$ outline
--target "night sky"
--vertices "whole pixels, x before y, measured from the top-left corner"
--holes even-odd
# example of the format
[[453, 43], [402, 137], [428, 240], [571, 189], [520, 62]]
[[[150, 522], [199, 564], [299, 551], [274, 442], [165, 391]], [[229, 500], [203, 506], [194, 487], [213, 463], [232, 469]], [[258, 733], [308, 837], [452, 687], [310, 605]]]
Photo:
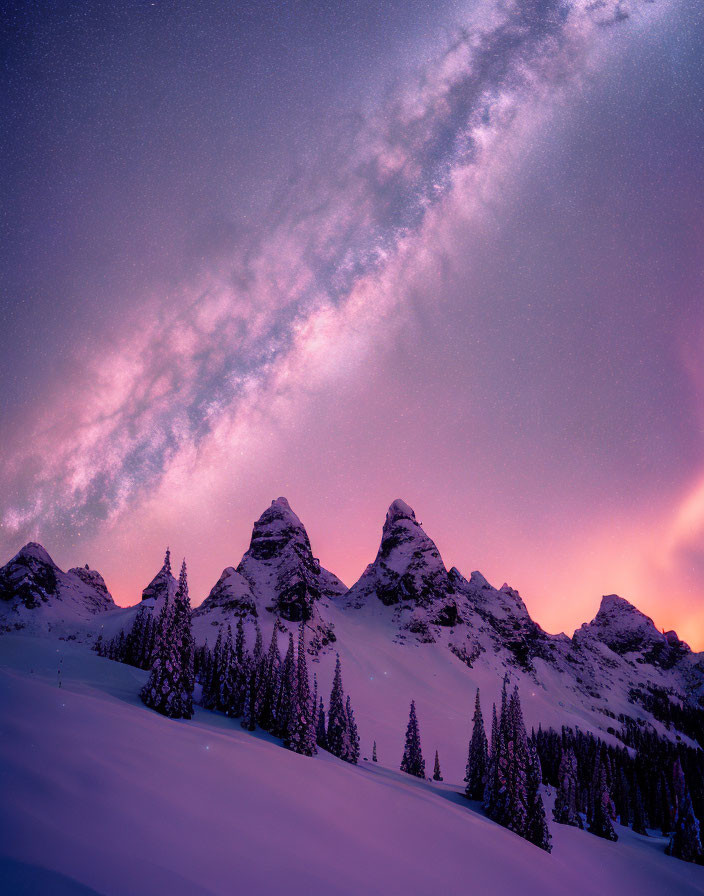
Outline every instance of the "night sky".
[[550, 631], [568, 630], [593, 617], [603, 593], [617, 592], [700, 649], [704, 648], [704, 11], [701, 0], [519, 0], [348, 2], [37, 2], [3, 3], [0, 109], [0, 559], [3, 563], [28, 540], [40, 540], [63, 568], [87, 562], [102, 572], [119, 604], [133, 603], [160, 565], [165, 545], [188, 560], [193, 603], [203, 600], [225, 566], [238, 564], [256, 519], [274, 497], [285, 495], [304, 522], [321, 562], [351, 585], [376, 553], [386, 508], [398, 496], [409, 502], [449, 565], [518, 587], [535, 619]]

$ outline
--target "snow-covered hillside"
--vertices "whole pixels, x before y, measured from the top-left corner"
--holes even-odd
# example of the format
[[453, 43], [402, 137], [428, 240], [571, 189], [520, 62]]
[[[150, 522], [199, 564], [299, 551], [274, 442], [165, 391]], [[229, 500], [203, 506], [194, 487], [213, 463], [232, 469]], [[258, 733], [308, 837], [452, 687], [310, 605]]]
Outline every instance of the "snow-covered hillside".
[[[445, 784], [418, 781], [396, 771], [402, 747], [401, 729], [380, 753], [378, 766], [366, 761], [356, 768], [323, 753], [311, 759], [287, 751], [265, 734], [244, 732], [236, 721], [198, 709], [192, 721], [174, 723], [143, 707], [137, 696], [147, 673], [100, 658], [81, 645], [11, 633], [0, 638], [0, 874], [4, 893], [170, 895], [254, 893], [397, 895], [469, 893], [582, 894], [637, 893], [641, 896], [686, 895], [704, 892], [704, 869], [665, 856], [662, 837], [641, 837], [619, 826], [619, 843], [607, 842], [577, 829], [551, 824], [555, 850], [549, 855], [485, 818], [478, 806], [459, 797], [460, 779], [446, 773]], [[433, 679], [433, 663], [418, 674]], [[392, 664], [386, 671], [391, 679], [400, 671]], [[433, 746], [421, 728], [427, 753]], [[413, 654], [428, 648], [416, 645]]]

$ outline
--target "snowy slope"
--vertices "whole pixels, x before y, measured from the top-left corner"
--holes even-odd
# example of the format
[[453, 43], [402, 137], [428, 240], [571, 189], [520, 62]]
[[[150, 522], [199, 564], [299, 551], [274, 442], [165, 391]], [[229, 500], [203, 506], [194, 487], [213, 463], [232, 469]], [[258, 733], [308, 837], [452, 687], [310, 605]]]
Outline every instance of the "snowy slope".
[[29, 542], [0, 571], [0, 630], [27, 629], [40, 632], [65, 632], [89, 622], [96, 616], [116, 607], [100, 573], [87, 567], [75, 568], [63, 573], [41, 545]]
[[[67, 894], [189, 894], [273, 893], [380, 896], [477, 893], [574, 894], [637, 893], [641, 896], [702, 893], [704, 869], [666, 857], [662, 838], [643, 838], [619, 827], [619, 843], [608, 843], [579, 830], [552, 825], [554, 852], [548, 855], [488, 820], [457, 793], [457, 780], [441, 785], [418, 781], [395, 771], [397, 756], [380, 757], [380, 765], [349, 766], [325, 754], [309, 759], [290, 753], [265, 735], [244, 733], [237, 723], [199, 709], [191, 722], [171, 722], [143, 707], [136, 696], [147, 673], [97, 657], [84, 646], [10, 634], [0, 639], [0, 820], [0, 878], [5, 892]], [[400, 754], [403, 732], [396, 732], [396, 752]], [[61, 659], [62, 688], [56, 681]]]

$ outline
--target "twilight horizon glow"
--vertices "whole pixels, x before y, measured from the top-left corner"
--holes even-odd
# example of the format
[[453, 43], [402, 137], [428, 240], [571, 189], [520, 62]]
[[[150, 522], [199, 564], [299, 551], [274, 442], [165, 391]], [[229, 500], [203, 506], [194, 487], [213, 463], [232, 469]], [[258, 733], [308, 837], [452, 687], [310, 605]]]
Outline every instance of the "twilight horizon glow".
[[616, 592], [699, 649], [704, 649], [704, 102], [704, 10], [693, 0], [526, 0], [455, 3], [387, 2], [259, 4], [128, 2], [114, 9], [67, 3], [11, 4], [3, 26], [2, 216], [0, 558], [4, 563], [26, 540], [39, 540], [63, 568], [85, 562], [102, 572], [118, 604], [133, 604], [159, 566], [166, 544], [188, 560], [194, 604], [203, 600], [225, 566], [239, 563], [255, 519], [277, 495], [287, 495], [323, 565], [351, 585], [375, 555], [386, 508], [398, 496], [410, 503], [449, 566], [519, 588], [533, 617], [548, 631], [571, 630], [595, 615], [601, 594]]

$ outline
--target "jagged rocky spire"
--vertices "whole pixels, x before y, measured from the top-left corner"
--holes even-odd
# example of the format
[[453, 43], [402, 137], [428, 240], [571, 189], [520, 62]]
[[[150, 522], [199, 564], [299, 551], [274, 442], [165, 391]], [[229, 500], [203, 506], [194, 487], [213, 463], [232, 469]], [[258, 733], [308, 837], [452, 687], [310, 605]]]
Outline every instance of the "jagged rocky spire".
[[385, 518], [380, 546], [376, 557], [347, 595], [346, 604], [352, 607], [364, 605], [367, 601], [377, 599], [387, 606], [403, 604], [435, 609], [431, 620], [446, 625], [455, 624], [458, 620], [456, 604], [453, 600], [455, 589], [435, 543], [427, 535], [417, 520], [413, 509], [401, 499], [396, 499], [390, 506]]
[[170, 551], [168, 546], [165, 553], [164, 563], [159, 571], [142, 593], [142, 600], [152, 599], [157, 602], [163, 599], [168, 595], [172, 599], [177, 591], [177, 582], [172, 573], [170, 559]]

